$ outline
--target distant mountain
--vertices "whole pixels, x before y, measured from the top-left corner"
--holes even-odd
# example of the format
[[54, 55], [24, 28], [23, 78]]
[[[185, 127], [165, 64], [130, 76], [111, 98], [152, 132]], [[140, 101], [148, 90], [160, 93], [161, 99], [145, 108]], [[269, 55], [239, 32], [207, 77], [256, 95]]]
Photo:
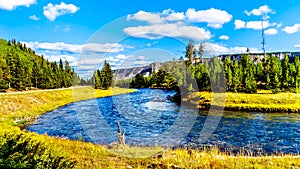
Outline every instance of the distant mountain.
[[140, 74], [139, 73], [144, 75], [147, 76], [151, 75], [154, 70], [156, 71], [165, 63], [161, 62], [156, 62], [145, 66], [122, 69], [119, 69], [113, 70], [113, 72], [115, 80], [127, 79], [131, 79], [131, 78], [135, 77], [136, 74]]

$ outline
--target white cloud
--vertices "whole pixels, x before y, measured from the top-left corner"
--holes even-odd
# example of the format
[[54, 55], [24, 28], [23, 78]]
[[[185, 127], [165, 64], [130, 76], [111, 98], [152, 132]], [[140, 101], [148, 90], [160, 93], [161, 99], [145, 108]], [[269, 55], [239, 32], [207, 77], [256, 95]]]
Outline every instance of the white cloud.
[[101, 63], [104, 62], [105, 58], [104, 57], [100, 57], [96, 55], [93, 56], [84, 56], [78, 57], [77, 61], [78, 63], [78, 67], [83, 68], [81, 69], [85, 69], [87, 67], [90, 69], [94, 69], [94, 70], [96, 69], [92, 67], [95, 67]]
[[76, 67], [76, 71], [84, 72], [86, 74], [92, 74], [93, 71], [98, 68], [102, 66], [101, 64], [106, 60], [108, 61], [112, 68], [113, 69], [129, 68], [139, 66], [147, 65], [153, 62], [141, 55], [126, 55], [122, 54], [112, 55], [101, 55], [97, 54], [95, 55], [89, 55], [85, 57], [79, 57], [77, 61], [78, 63]]
[[208, 27], [217, 28], [221, 28], [224, 24], [228, 22], [232, 19], [232, 15], [228, 14], [225, 10], [221, 10], [213, 8], [212, 8], [205, 10], [201, 10], [197, 11], [193, 8], [189, 8], [185, 13], [183, 12], [175, 12], [174, 10], [168, 9], [162, 11], [164, 12], [158, 13], [153, 13], [144, 11], [140, 11], [132, 15], [127, 15], [127, 20], [134, 20], [143, 21], [147, 22], [151, 24], [160, 24], [172, 22], [177, 21], [183, 21], [185, 20], [190, 22], [197, 23], [203, 22], [208, 24]]
[[35, 15], [33, 15], [28, 17], [32, 20], [40, 20], [40, 18], [39, 18]]
[[79, 10], [79, 7], [78, 7], [73, 4], [66, 4], [63, 2], [59, 3], [61, 4], [57, 4], [53, 5], [54, 4], [50, 3], [46, 6], [43, 7], [43, 13], [45, 16], [45, 17], [51, 21], [53, 21], [59, 16], [67, 14], [73, 14]]
[[56, 42], [52, 43], [46, 42], [41, 43], [36, 41], [34, 42], [22, 42], [24, 43], [29, 47], [35, 50], [46, 50], [57, 51], [73, 53], [98, 53], [96, 52], [103, 53], [114, 53], [124, 51], [125, 47], [124, 45], [116, 43], [106, 43], [102, 44], [98, 43], [78, 44], [69, 44], [62, 42]]
[[185, 17], [184, 12], [175, 12], [174, 10], [168, 9], [166, 11], [165, 9], [162, 13], [163, 15], [167, 15], [165, 18], [165, 20], [170, 21], [181, 21], [185, 19]]
[[245, 27], [246, 24], [247, 23], [241, 20], [235, 20], [234, 25], [235, 23], [235, 29], [240, 29]]
[[151, 47], [152, 45], [153, 44], [149, 43], [144, 46], [148, 47]]
[[[238, 54], [245, 53], [247, 49], [247, 47], [243, 47], [239, 46], [233, 47], [228, 48], [228, 47], [222, 45], [211, 43], [204, 43], [204, 55], [209, 56], [213, 56], [223, 54]], [[250, 51], [253, 52], [261, 52], [256, 48], [250, 48]], [[196, 49], [200, 46], [196, 45], [195, 47]]]
[[224, 24], [232, 20], [232, 15], [228, 14], [225, 10], [221, 10], [213, 8], [211, 8], [207, 10], [202, 10], [196, 11], [195, 9], [191, 8], [186, 11], [186, 16], [188, 20], [188, 21], [195, 22], [204, 22], [208, 23], [208, 26], [214, 28], [221, 28], [223, 25]]
[[162, 23], [164, 21], [159, 14], [149, 13], [151, 12], [146, 12], [141, 10], [141, 11], [138, 12], [133, 15], [129, 15], [127, 16], [127, 20], [134, 20], [145, 21], [152, 24], [158, 23]]
[[262, 5], [264, 6], [260, 6], [258, 9], [254, 9], [251, 11], [250, 12], [246, 10], [245, 12], [248, 16], [252, 15], [257, 16], [263, 16], [265, 20], [266, 19], [270, 18], [269, 17], [268, 14], [274, 14], [275, 12], [267, 5]]
[[229, 36], [225, 35], [222, 35], [218, 38], [221, 40], [229, 40]]
[[[250, 21], [246, 22], [241, 20], [235, 20], [235, 29], [242, 29], [242, 28], [246, 29], [261, 30], [262, 28], [262, 21]], [[268, 28], [274, 26], [278, 25], [275, 23], [270, 23], [269, 21], [263, 21], [263, 28]]]
[[274, 28], [272, 28], [265, 30], [264, 34], [265, 33], [267, 35], [276, 35], [278, 32], [278, 30]]
[[288, 34], [293, 34], [299, 31], [300, 27], [300, 24], [295, 24], [292, 26], [287, 26], [282, 29], [282, 31], [283, 31]]
[[45, 42], [41, 43], [36, 41], [34, 42], [24, 42], [26, 45], [27, 46], [35, 50], [49, 50], [62, 51], [76, 53], [80, 53], [82, 49], [82, 45], [76, 44], [67, 44], [63, 42], [57, 42], [51, 43], [49, 42]]
[[277, 24], [276, 28], [281, 28], [283, 24], [282, 23], [278, 23], [280, 24]]
[[206, 40], [211, 38], [211, 36], [210, 32], [202, 28], [197, 27], [193, 26], [180, 25], [176, 24], [158, 24], [156, 25], [143, 26], [131, 27], [125, 28], [124, 31], [127, 35], [141, 38], [154, 39], [160, 39], [164, 37], [185, 38], [197, 40]]
[[75, 57], [70, 55], [45, 55], [45, 59], [46, 59], [51, 62], [59, 62], [60, 59], [62, 59], [63, 63], [66, 59], [70, 64], [70, 66], [77, 66], [78, 62], [77, 64]]
[[118, 54], [116, 57], [116, 58], [121, 59], [126, 59], [126, 55], [122, 54]]
[[296, 44], [295, 47], [296, 48], [300, 48], [300, 44]]
[[19, 6], [23, 6], [28, 7], [33, 4], [36, 4], [36, 0], [1, 0], [0, 3], [0, 9], [9, 10], [13, 10], [17, 7]]
[[102, 44], [96, 43], [89, 43], [85, 45], [84, 44], [83, 51], [84, 52], [96, 52], [103, 53], [101, 52], [108, 53], [115, 53], [119, 52], [124, 51], [125, 46], [121, 44], [117, 43], [106, 43]]

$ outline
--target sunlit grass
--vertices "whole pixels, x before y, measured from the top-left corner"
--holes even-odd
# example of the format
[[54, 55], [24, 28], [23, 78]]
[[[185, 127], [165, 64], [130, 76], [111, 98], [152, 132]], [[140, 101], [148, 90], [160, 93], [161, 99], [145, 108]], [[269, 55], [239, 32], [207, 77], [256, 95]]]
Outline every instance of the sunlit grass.
[[[0, 94], [0, 131], [0, 139], [0, 155], [6, 147], [2, 147], [11, 141], [23, 144], [24, 140], [20, 139], [16, 136], [21, 135], [29, 141], [29, 152], [24, 151], [25, 154], [31, 156], [30, 151], [35, 151], [35, 146], [40, 145], [48, 146], [40, 157], [41, 159], [48, 160], [50, 154], [52, 159], [59, 159], [63, 158], [60, 164], [76, 162], [74, 168], [87, 168], [91, 169], [108, 168], [188, 168], [300, 168], [300, 157], [286, 155], [282, 157], [275, 156], [251, 157], [242, 154], [238, 155], [231, 155], [225, 152], [219, 152], [218, 149], [202, 150], [190, 150], [180, 149], [172, 150], [159, 147], [145, 147], [113, 146], [99, 145], [78, 141], [51, 137], [28, 132], [24, 130], [20, 130], [18, 126], [21, 126], [47, 112], [56, 108], [72, 102], [100, 97], [133, 92], [133, 90], [115, 88], [111, 90], [95, 90], [90, 87], [60, 90], [11, 94]], [[300, 103], [295, 99], [299, 96], [289, 92], [287, 97], [282, 94], [271, 94], [267, 93], [268, 96], [260, 95], [255, 97], [262, 98], [271, 103], [275, 101], [268, 101], [268, 97], [274, 96], [275, 100], [279, 98], [285, 97], [287, 103], [289, 98], [293, 98], [296, 103]], [[250, 102], [249, 95], [242, 94], [234, 102], [244, 103], [248, 98], [249, 104], [257, 103], [253, 101]], [[198, 103], [196, 99], [199, 95], [209, 101], [209, 93], [197, 93], [193, 95], [195, 103]], [[230, 100], [236, 97], [236, 93], [225, 96]], [[12, 152], [11, 159], [21, 152]], [[0, 169], [1, 167], [1, 158], [0, 160]], [[57, 161], [52, 161], [53, 164]]]
[[[300, 112], [300, 93], [292, 93], [286, 92], [284, 93], [272, 94], [271, 91], [263, 90], [255, 94], [235, 93], [229, 92], [225, 93], [225, 98], [224, 97], [225, 105], [225, 110], [243, 111], [266, 112]], [[188, 100], [200, 108], [207, 108], [211, 105], [212, 101], [212, 93], [208, 92], [198, 92], [192, 94]], [[214, 93], [216, 98], [220, 97], [221, 98], [223, 97], [224, 93]], [[220, 105], [215, 105], [218, 106]]]
[[48, 111], [52, 110], [69, 103], [76, 101], [84, 100], [101, 97], [109, 96], [114, 95], [123, 94], [135, 91], [136, 90], [129, 89], [113, 88], [109, 90], [102, 90], [96, 89], [96, 90], [91, 87], [80, 87], [78, 88], [71, 88], [63, 90], [40, 91], [25, 93], [27, 92], [21, 93], [11, 94], [9, 93], [0, 95], [0, 122], [4, 122], [6, 123], [13, 124], [26, 123], [27, 121], [31, 121], [35, 119], [40, 115]]
[[212, 149], [199, 151], [195, 150], [192, 151], [179, 149], [177, 150], [170, 150], [164, 153], [161, 158], [156, 158], [154, 164], [172, 168], [178, 167], [179, 168], [273, 168], [300, 168], [300, 157], [291, 156], [287, 155], [283, 157], [271, 156], [254, 157], [241, 155], [237, 156], [233, 155], [228, 155], [228, 153], [220, 152], [215, 148]]

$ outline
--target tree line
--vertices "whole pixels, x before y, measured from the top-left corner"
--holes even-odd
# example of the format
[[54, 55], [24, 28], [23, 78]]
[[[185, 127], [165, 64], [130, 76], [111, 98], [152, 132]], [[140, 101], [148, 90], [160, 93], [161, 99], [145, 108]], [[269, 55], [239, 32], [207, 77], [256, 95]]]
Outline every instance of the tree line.
[[287, 91], [298, 92], [300, 89], [300, 66], [299, 55], [291, 59], [287, 54], [282, 61], [276, 56], [267, 55], [264, 59], [253, 58], [249, 52], [240, 55], [239, 60], [232, 60], [229, 55], [224, 61], [220, 57], [207, 58], [205, 59], [202, 57], [204, 52], [202, 43], [199, 44], [198, 50], [196, 49], [193, 41], [190, 41], [186, 48], [185, 58], [180, 61], [166, 62], [158, 72], [154, 71], [152, 75], [148, 77], [138, 74], [132, 80], [123, 80], [116, 82], [116, 85], [123, 86], [129, 85], [130, 87], [135, 88], [156, 87], [174, 89], [187, 89], [187, 92], [198, 91], [225, 91], [251, 93], [256, 93], [258, 89], [265, 89], [270, 90], [274, 93], [282, 91]]
[[131, 81], [129, 84], [129, 87], [132, 88], [150, 88], [148, 87], [155, 88], [161, 88], [172, 89], [176, 89], [178, 86], [178, 84], [176, 80], [171, 74], [164, 70], [160, 69], [159, 69], [157, 73], [154, 69], [154, 71], [152, 74], [152, 75], [145, 77], [141, 74], [137, 74]]
[[5, 92], [8, 88], [15, 90], [26, 90], [34, 88], [45, 89], [53, 89], [58, 88], [69, 87], [73, 85], [73, 76], [75, 81], [80, 81], [78, 75], [72, 70], [68, 61], [67, 60], [64, 62], [60, 59], [59, 63], [49, 61], [44, 58], [42, 54], [41, 56], [35, 54], [35, 51], [29, 48], [24, 44], [18, 42], [14, 39], [11, 41], [0, 40], [0, 90]]
[[[267, 54], [266, 58], [261, 59], [257, 58], [253, 58], [250, 53], [241, 54], [239, 60], [232, 60], [229, 55], [223, 61], [217, 57], [210, 59], [204, 63], [198, 61], [194, 59], [197, 52], [193, 46], [191, 41], [187, 48], [186, 54], [187, 60], [187, 64], [192, 72], [197, 82], [198, 86], [200, 90], [207, 90], [211, 89], [211, 85], [212, 81], [216, 82], [221, 80], [223, 74], [225, 82], [226, 87], [226, 91], [250, 93], [256, 93], [258, 89], [263, 89], [272, 90], [273, 94], [282, 91], [291, 91], [295, 92], [299, 91], [300, 87], [300, 66], [299, 55], [292, 58], [286, 54], [282, 62], [279, 57], [275, 56], [271, 56]], [[194, 57], [191, 57], [190, 50], [195, 52], [192, 52]], [[214, 79], [213, 75], [214, 76], [218, 76], [219, 79]], [[221, 67], [217, 65], [220, 63]], [[220, 73], [223, 71], [225, 73]]]

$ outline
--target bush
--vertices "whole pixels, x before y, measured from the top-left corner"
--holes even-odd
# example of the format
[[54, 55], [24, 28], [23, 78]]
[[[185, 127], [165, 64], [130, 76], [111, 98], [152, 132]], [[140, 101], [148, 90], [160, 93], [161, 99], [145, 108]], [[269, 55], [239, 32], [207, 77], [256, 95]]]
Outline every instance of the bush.
[[66, 158], [62, 155], [58, 155], [58, 153], [51, 149], [50, 150], [51, 146], [46, 144], [43, 137], [33, 133], [27, 133], [21, 130], [16, 127], [4, 128], [6, 127], [1, 127], [0, 136], [0, 168], [18, 169], [45, 168], [70, 168], [74, 167], [75, 163], [73, 160]]

